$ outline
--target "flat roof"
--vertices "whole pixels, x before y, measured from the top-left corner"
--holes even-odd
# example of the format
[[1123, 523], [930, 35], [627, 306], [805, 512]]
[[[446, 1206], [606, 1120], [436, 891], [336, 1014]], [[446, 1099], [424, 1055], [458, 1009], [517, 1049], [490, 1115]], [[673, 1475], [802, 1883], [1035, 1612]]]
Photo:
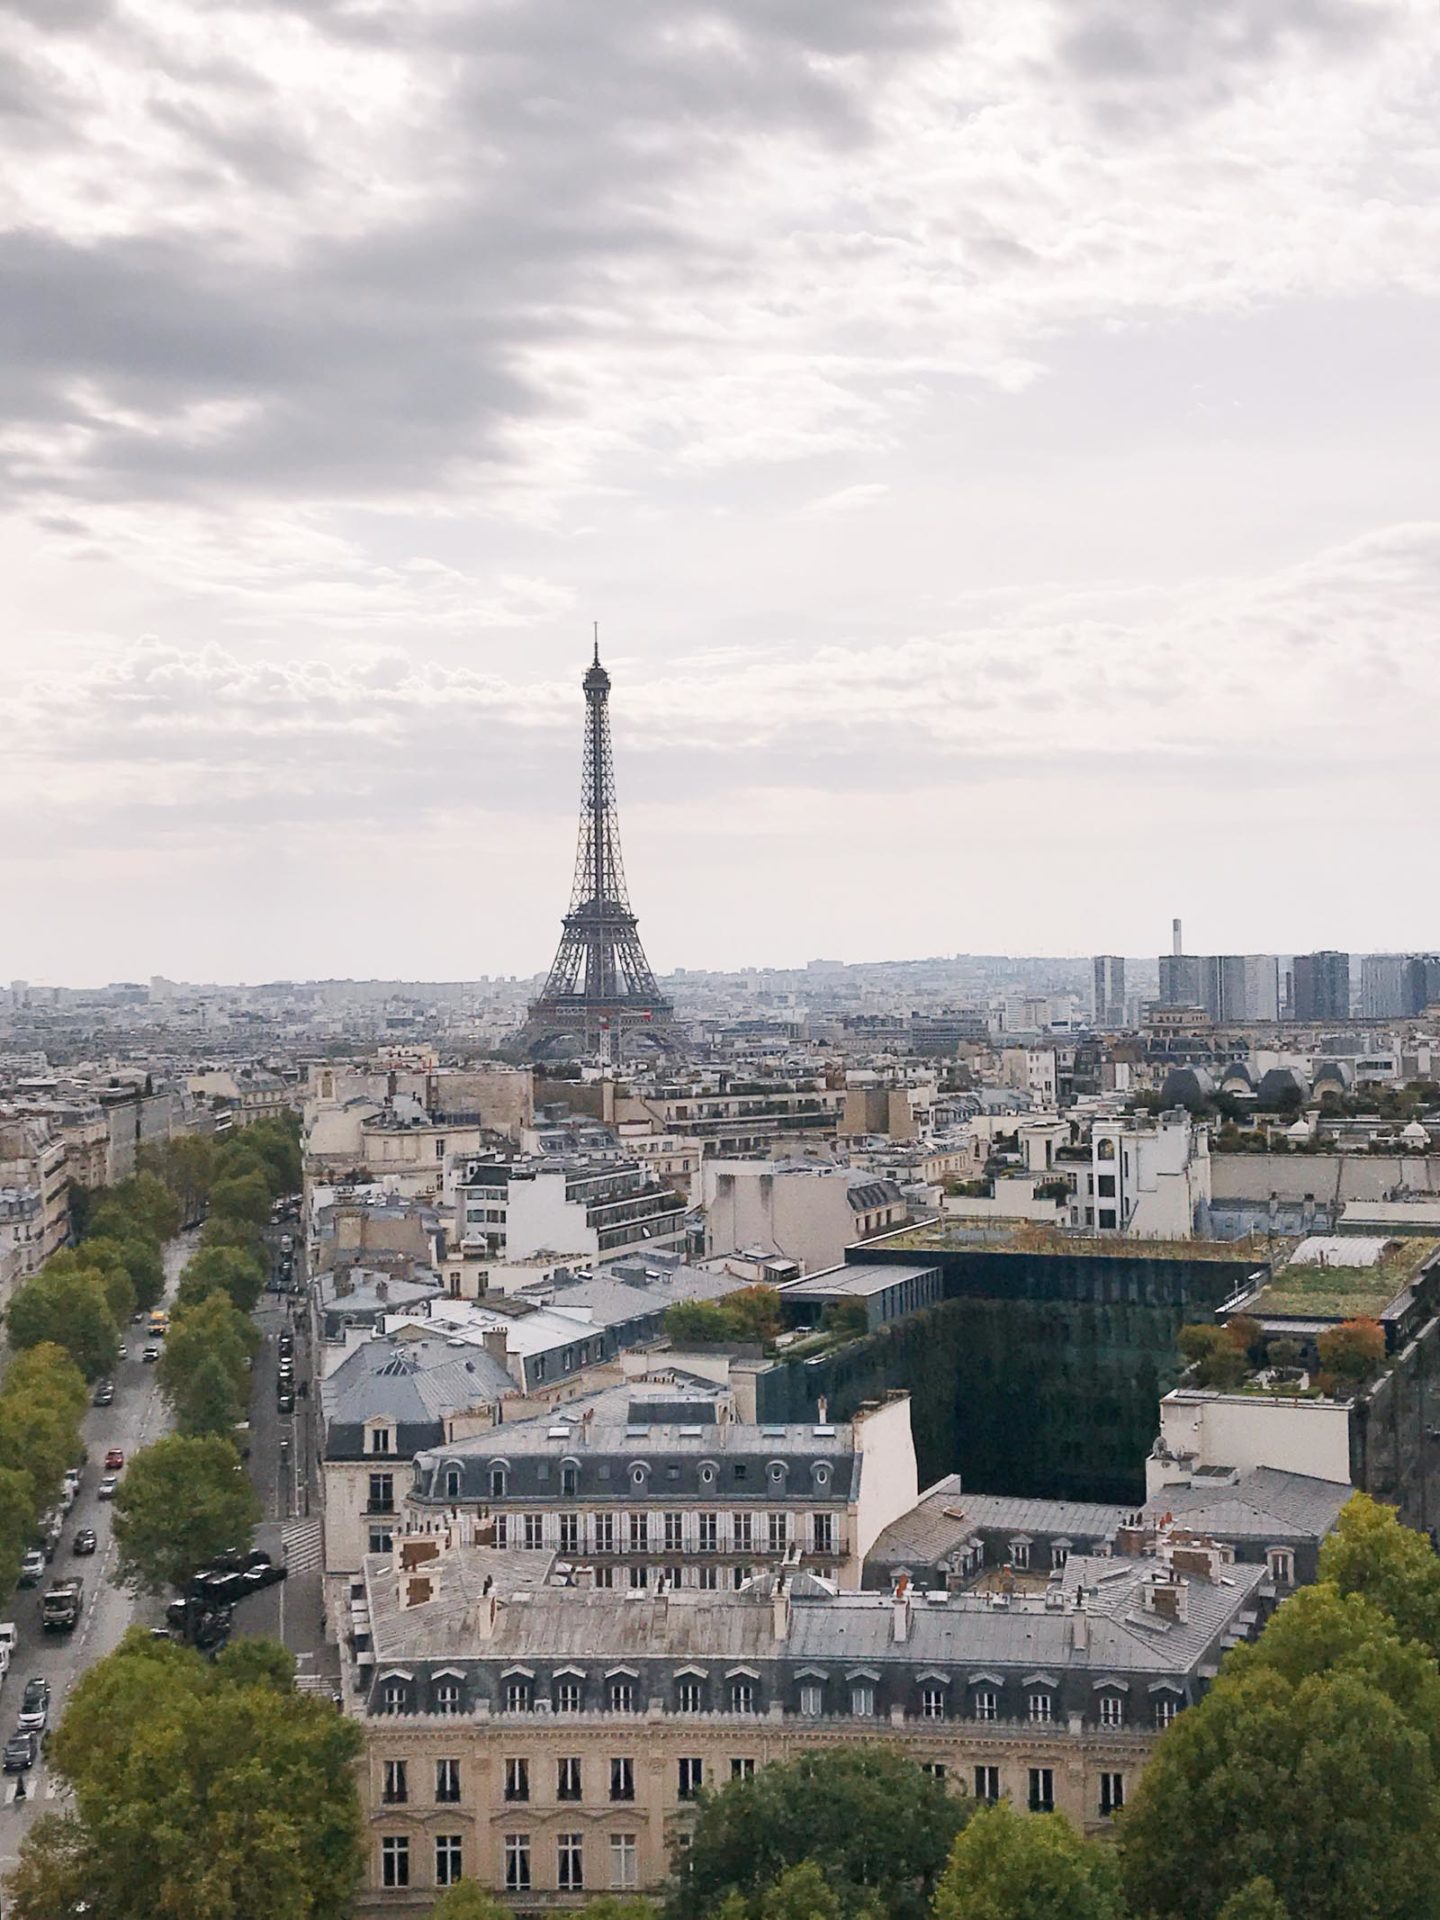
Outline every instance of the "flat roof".
[[785, 1283], [780, 1290], [786, 1297], [814, 1297], [827, 1298], [835, 1296], [869, 1297], [908, 1280], [931, 1276], [938, 1270], [933, 1263], [911, 1265], [901, 1264], [857, 1262]]

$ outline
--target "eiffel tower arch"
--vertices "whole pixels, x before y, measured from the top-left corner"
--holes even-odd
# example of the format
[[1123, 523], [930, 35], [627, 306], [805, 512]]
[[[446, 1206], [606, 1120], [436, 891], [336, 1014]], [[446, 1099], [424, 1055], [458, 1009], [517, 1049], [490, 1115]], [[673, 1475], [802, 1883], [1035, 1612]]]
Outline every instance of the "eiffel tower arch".
[[628, 1044], [649, 1044], [665, 1051], [678, 1051], [672, 1004], [662, 995], [640, 942], [637, 917], [630, 906], [620, 848], [608, 708], [611, 680], [599, 659], [597, 635], [593, 660], [582, 681], [586, 705], [581, 812], [575, 871], [569, 909], [563, 919], [560, 943], [541, 994], [529, 1007], [526, 1023], [517, 1036], [515, 1047], [530, 1057], [579, 1051], [619, 1059]]

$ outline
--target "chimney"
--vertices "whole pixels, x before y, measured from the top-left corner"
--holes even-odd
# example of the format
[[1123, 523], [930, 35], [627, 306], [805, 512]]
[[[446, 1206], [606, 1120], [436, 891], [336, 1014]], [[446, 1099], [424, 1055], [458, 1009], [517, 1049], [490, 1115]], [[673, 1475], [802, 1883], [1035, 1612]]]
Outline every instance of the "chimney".
[[1177, 1581], [1162, 1574], [1152, 1575], [1152, 1583], [1146, 1591], [1146, 1605], [1148, 1611], [1178, 1624], [1186, 1620], [1188, 1613], [1188, 1591], [1183, 1582]]
[[413, 1576], [407, 1583], [404, 1605], [408, 1608], [427, 1603], [433, 1596], [433, 1585], [429, 1579], [421, 1576]]
[[1083, 1595], [1077, 1592], [1075, 1609], [1071, 1617], [1071, 1645], [1073, 1650], [1077, 1652], [1089, 1651], [1089, 1617], [1084, 1605]]
[[508, 1331], [503, 1327], [486, 1328], [482, 1332], [482, 1345], [485, 1352], [508, 1368]]
[[895, 1645], [907, 1642], [910, 1623], [911, 1603], [908, 1590], [909, 1586], [908, 1576], [901, 1574], [892, 1598], [892, 1638]]
[[402, 1541], [400, 1547], [400, 1562], [402, 1572], [409, 1573], [428, 1560], [438, 1557], [440, 1550], [438, 1543], [433, 1539], [422, 1536]]
[[1174, 956], [1180, 956], [1183, 952], [1182, 923], [1180, 917], [1175, 917], [1172, 922], [1172, 952]]
[[784, 1570], [776, 1573], [775, 1584], [772, 1594], [772, 1617], [773, 1637], [778, 1641], [787, 1641], [790, 1621], [790, 1597], [786, 1587]]

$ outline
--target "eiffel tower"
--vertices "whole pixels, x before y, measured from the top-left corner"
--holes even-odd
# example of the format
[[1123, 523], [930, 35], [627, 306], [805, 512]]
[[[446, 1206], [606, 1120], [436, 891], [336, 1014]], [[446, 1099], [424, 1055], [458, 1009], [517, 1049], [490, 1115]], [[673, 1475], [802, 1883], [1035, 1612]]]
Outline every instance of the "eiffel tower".
[[582, 682], [587, 707], [578, 849], [571, 899], [558, 948], [542, 993], [529, 1007], [527, 1021], [517, 1037], [517, 1048], [533, 1057], [559, 1048], [562, 1040], [580, 1041], [581, 1050], [619, 1060], [626, 1038], [643, 1031], [645, 1038], [666, 1051], [677, 1050], [672, 1004], [663, 997], [640, 943], [637, 918], [629, 903], [620, 849], [608, 709], [611, 679], [599, 660], [597, 627], [593, 660]]

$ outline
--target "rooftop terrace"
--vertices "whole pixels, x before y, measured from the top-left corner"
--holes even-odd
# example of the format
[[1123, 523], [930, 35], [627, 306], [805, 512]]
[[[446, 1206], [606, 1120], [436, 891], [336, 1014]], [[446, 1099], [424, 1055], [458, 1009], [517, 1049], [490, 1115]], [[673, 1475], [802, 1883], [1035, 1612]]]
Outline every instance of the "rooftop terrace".
[[1440, 1252], [1440, 1238], [1408, 1237], [1386, 1241], [1383, 1253], [1367, 1265], [1293, 1260], [1277, 1269], [1271, 1279], [1245, 1308], [1264, 1321], [1280, 1316], [1319, 1319], [1378, 1318]]

